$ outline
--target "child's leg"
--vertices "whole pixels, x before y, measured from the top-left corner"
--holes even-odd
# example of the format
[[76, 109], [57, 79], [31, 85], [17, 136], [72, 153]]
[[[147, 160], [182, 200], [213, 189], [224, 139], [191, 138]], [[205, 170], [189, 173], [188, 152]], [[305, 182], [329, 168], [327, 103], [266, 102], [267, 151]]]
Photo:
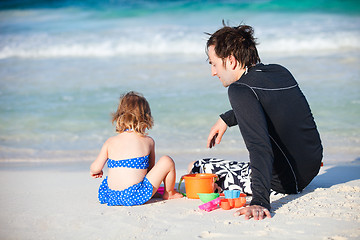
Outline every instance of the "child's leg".
[[163, 198], [166, 199], [179, 198], [183, 196], [175, 190], [174, 191], [176, 176], [175, 164], [174, 161], [168, 156], [164, 156], [159, 159], [159, 160], [155, 165], [149, 172], [147, 175], [147, 177], [150, 182], [153, 186], [154, 187], [153, 194], [154, 195], [162, 182], [164, 182], [164, 193]]

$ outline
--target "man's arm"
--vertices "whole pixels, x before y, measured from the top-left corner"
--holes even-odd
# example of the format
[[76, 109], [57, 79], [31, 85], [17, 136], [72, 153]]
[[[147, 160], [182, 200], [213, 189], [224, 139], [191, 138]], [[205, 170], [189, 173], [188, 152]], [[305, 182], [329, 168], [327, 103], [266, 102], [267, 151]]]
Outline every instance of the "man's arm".
[[220, 117], [216, 123], [213, 126], [210, 131], [207, 141], [207, 148], [211, 148], [215, 146], [215, 144], [220, 144], [222, 137], [226, 131], [228, 126], [230, 127], [233, 126], [237, 125], [237, 123], [233, 110], [230, 110], [220, 115]]
[[260, 103], [250, 88], [242, 85], [232, 84], [229, 88], [229, 99], [240, 130], [249, 153], [251, 172], [251, 187], [253, 195], [250, 205], [255, 205], [264, 207], [270, 210], [270, 199], [269, 199], [271, 183], [273, 162], [273, 153], [268, 131], [267, 123], [265, 113]]
[[237, 125], [237, 121], [233, 110], [230, 110], [220, 115], [220, 117], [227, 125], [227, 126], [231, 127]]
[[220, 144], [222, 136], [223, 136], [227, 129], [227, 126], [225, 122], [220, 118], [218, 120], [213, 126], [210, 131], [207, 141], [207, 147], [210, 148], [214, 147], [216, 143], [217, 144]]

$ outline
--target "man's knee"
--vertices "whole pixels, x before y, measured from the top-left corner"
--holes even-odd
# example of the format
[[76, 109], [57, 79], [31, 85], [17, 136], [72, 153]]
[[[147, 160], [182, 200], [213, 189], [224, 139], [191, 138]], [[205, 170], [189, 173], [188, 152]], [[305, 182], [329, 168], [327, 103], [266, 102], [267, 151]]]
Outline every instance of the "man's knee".
[[188, 166], [187, 171], [188, 173], [192, 173], [192, 171], [194, 164], [196, 161], [192, 161], [194, 162], [190, 162]]

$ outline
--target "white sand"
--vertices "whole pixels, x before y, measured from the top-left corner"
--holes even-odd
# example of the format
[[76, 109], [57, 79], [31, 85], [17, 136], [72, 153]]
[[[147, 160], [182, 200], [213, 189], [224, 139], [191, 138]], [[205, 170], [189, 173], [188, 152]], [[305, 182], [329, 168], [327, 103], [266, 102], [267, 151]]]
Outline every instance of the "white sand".
[[[272, 219], [267, 219], [260, 221], [250, 220], [246, 221], [243, 216], [239, 217], [233, 217], [234, 209], [227, 211], [220, 209], [210, 212], [203, 212], [199, 210], [200, 200], [184, 199], [165, 201], [158, 199], [154, 199], [149, 203], [141, 206], [129, 207], [119, 206], [114, 208], [99, 204], [97, 200], [97, 190], [101, 180], [89, 178], [87, 167], [75, 170], [71, 167], [33, 167], [29, 168], [5, 165], [0, 167], [1, 190], [0, 205], [1, 209], [0, 228], [0, 239], [183, 239], [281, 239], [331, 239], [335, 240], [352, 239], [360, 239], [360, 163], [350, 163], [346, 164], [326, 166], [321, 169], [321, 174], [299, 195], [279, 195], [272, 197]], [[185, 174], [185, 170], [178, 170], [178, 176]]]

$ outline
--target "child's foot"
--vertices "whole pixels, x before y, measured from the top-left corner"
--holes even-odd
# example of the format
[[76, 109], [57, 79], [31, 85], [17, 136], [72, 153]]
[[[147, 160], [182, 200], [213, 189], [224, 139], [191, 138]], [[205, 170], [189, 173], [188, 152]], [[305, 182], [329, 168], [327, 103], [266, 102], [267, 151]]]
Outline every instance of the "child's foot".
[[164, 200], [176, 199], [184, 197], [183, 196], [183, 195], [175, 190], [167, 192], [166, 191], [164, 192], [163, 197]]

